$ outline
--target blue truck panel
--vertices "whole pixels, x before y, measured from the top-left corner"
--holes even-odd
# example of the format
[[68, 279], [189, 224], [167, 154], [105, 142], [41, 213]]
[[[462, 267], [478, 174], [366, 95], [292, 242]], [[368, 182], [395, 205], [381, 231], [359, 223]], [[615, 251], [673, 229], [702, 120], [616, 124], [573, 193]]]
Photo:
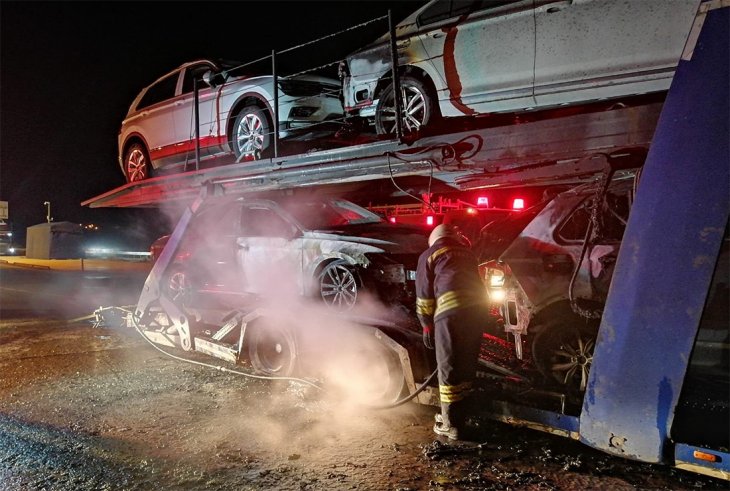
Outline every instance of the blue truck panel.
[[601, 324], [580, 421], [581, 439], [584, 443], [612, 454], [648, 462], [668, 462], [671, 425], [687, 368], [728, 217], [730, 174], [729, 81], [728, 77], [730, 8], [718, 8], [708, 12], [691, 60], [680, 62], [657, 126], [628, 222]]

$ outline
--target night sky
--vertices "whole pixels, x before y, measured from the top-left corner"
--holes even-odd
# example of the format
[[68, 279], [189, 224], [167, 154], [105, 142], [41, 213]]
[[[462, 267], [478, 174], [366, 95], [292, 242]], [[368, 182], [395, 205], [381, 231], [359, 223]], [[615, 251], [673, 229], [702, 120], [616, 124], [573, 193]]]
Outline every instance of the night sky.
[[[136, 94], [157, 78], [185, 62], [202, 58], [248, 61], [353, 25], [386, 14], [389, 7], [398, 21], [426, 2], [299, 1], [301, 2], [270, 1], [193, 2], [0, 2], [0, 200], [9, 201], [10, 219], [17, 231], [46, 220], [44, 201], [51, 201], [54, 221], [121, 223], [130, 220], [144, 220], [148, 211], [83, 208], [79, 203], [125, 183], [117, 158], [117, 136], [122, 119]], [[312, 67], [339, 59], [387, 31], [387, 22], [380, 22], [333, 41], [296, 51], [296, 61]], [[282, 60], [279, 65], [287, 68], [290, 60]]]

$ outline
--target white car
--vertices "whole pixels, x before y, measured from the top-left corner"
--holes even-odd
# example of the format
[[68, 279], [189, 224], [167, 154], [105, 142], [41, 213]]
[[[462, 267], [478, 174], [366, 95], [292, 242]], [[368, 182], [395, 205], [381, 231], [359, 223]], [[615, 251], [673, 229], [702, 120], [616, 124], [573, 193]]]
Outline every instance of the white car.
[[[500, 112], [513, 112], [663, 91], [668, 89], [699, 5], [697, 0], [433, 0], [397, 25], [396, 29], [405, 131], [415, 131], [439, 116], [448, 117]], [[340, 68], [346, 113], [373, 121], [379, 134], [392, 133], [395, 125], [389, 35], [384, 35], [371, 45], [347, 57]]]
[[[157, 169], [185, 170], [186, 165], [195, 165], [195, 143], [193, 78], [206, 79], [200, 83], [199, 98], [200, 147], [201, 161], [221, 159], [221, 163], [230, 163], [244, 154], [256, 158], [273, 144], [273, 76], [241, 77], [231, 76], [213, 61], [201, 60], [184, 64], [159, 79], [141, 91], [132, 104], [122, 124], [118, 139], [119, 147], [119, 162], [128, 182], [146, 179]], [[340, 97], [341, 88], [338, 81], [318, 76], [279, 78], [279, 121], [280, 135], [285, 138], [288, 130], [341, 117], [343, 113]]]

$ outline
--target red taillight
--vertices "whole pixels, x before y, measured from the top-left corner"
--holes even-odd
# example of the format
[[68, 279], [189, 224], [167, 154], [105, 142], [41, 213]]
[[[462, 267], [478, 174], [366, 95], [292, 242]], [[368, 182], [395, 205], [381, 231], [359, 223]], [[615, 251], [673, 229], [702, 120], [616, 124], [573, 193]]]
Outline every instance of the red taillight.
[[525, 208], [525, 203], [524, 199], [520, 198], [516, 198], [513, 200], [513, 204], [512, 208], [515, 210], [521, 210]]
[[477, 206], [483, 207], [487, 207], [489, 206], [489, 202], [488, 197], [484, 196], [479, 196], [477, 199]]
[[388, 219], [390, 223], [394, 223], [395, 225], [396, 221], [397, 221], [395, 216], [390, 216], [392, 217], [388, 217], [390, 218]]
[[434, 216], [430, 215], [426, 216], [426, 224], [429, 226], [433, 226], [434, 224]]

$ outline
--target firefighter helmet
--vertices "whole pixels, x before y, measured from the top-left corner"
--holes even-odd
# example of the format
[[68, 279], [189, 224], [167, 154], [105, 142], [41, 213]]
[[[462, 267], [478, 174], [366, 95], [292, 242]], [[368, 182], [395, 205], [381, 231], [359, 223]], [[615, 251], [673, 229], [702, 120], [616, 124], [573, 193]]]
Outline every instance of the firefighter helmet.
[[442, 238], [450, 238], [468, 247], [471, 245], [469, 241], [459, 230], [455, 225], [449, 224], [440, 224], [434, 228], [429, 237], [428, 242], [429, 248], [438, 240]]

